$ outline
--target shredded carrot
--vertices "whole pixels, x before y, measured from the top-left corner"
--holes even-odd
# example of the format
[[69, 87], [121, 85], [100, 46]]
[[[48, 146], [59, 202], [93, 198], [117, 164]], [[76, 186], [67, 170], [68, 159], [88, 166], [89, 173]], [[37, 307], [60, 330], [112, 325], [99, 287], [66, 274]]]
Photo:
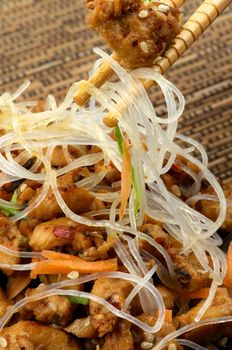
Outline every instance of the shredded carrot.
[[231, 241], [227, 252], [227, 271], [226, 275], [224, 279], [224, 285], [227, 287], [232, 288], [232, 243]]
[[122, 146], [123, 150], [122, 161], [121, 183], [121, 203], [119, 215], [120, 219], [122, 219], [124, 215], [131, 189], [132, 180], [131, 177], [132, 171], [131, 156], [129, 147], [128, 143], [124, 140], [123, 139]]
[[170, 323], [172, 323], [172, 310], [170, 310], [166, 309], [165, 312], [165, 322]]
[[[205, 288], [201, 288], [200, 290], [192, 292], [186, 292], [182, 294], [182, 298], [183, 297], [187, 299], [205, 299], [207, 298], [209, 294], [210, 288], [206, 287]], [[216, 293], [218, 294], [219, 293], [224, 295], [228, 295], [228, 292], [226, 288], [218, 288]]]
[[39, 274], [68, 274], [69, 272], [76, 271], [82, 274], [99, 272], [116, 271], [118, 267], [117, 259], [112, 259], [97, 261], [91, 262], [93, 261], [87, 261], [79, 257], [71, 256], [73, 255], [59, 253], [50, 251], [43, 251], [42, 254], [45, 258], [46, 257], [51, 260], [42, 261], [36, 264], [36, 266], [31, 272], [31, 278], [35, 278]]
[[9, 299], [13, 299], [27, 287], [31, 280], [30, 275], [28, 272], [20, 272], [8, 279], [6, 294]]
[[79, 259], [83, 260], [82, 258], [68, 254], [64, 253], [57, 252], [49, 250], [43, 250], [41, 253], [42, 256], [50, 260], [70, 260], [68, 261], [78, 260], [79, 262]]

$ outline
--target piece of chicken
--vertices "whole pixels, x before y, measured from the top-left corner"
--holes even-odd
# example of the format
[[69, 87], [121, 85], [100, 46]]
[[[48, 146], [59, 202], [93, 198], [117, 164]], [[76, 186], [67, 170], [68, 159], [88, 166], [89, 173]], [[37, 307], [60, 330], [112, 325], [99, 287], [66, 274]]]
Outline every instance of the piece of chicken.
[[11, 326], [3, 329], [0, 333], [1, 340], [4, 345], [4, 350], [36, 350], [40, 349], [49, 350], [81, 350], [77, 339], [75, 340], [71, 336], [60, 330], [56, 328], [52, 327], [44, 326], [36, 322], [25, 321], [21, 321]]
[[[197, 328], [194, 330], [183, 335], [182, 337], [193, 341], [199, 344], [207, 344], [211, 342], [217, 341], [223, 337], [231, 336], [232, 332], [232, 322], [228, 323], [223, 323], [219, 324], [215, 323], [211, 325], [206, 326]], [[202, 318], [202, 320], [210, 319], [215, 318], [220, 318], [226, 316], [232, 316], [232, 299], [223, 290], [221, 291], [219, 290], [216, 295], [211, 305], [205, 313]], [[174, 323], [177, 328], [183, 327], [189, 324], [194, 322], [196, 315], [203, 305], [205, 301], [203, 300], [194, 307], [189, 310], [188, 312], [176, 317]]]
[[[23, 319], [40, 321], [46, 324], [54, 324], [60, 326], [66, 326], [71, 320], [72, 315], [75, 307], [68, 298], [63, 296], [55, 295], [46, 298], [29, 303], [24, 307], [20, 313]], [[27, 289], [25, 296], [32, 296], [39, 291], [35, 289]]]
[[79, 338], [95, 338], [97, 335], [96, 329], [93, 326], [91, 322], [91, 317], [89, 316], [85, 318], [77, 319], [65, 328], [65, 331], [74, 335]]
[[[120, 279], [102, 278], [96, 280], [92, 289], [91, 293], [105, 299], [110, 303], [121, 310], [126, 298], [129, 294], [133, 287], [131, 283]], [[90, 310], [91, 322], [93, 326], [98, 332], [100, 337], [104, 336], [104, 335], [113, 331], [117, 323], [117, 316], [116, 316], [107, 310], [101, 305], [95, 302], [91, 301], [90, 304]]]
[[100, 348], [100, 350], [134, 350], [134, 346], [133, 339], [130, 329], [131, 326], [128, 321], [122, 320], [121, 320], [116, 328], [113, 332], [109, 334], [105, 337], [103, 345]]
[[157, 57], [163, 54], [180, 30], [180, 14], [179, 10], [170, 7], [157, 1], [127, 0], [88, 0], [88, 10], [87, 22], [89, 27], [98, 31], [113, 51], [117, 53], [122, 64], [128, 68], [134, 68], [152, 65]]
[[[197, 209], [203, 214], [209, 218], [215, 222], [219, 214], [220, 206], [218, 201], [205, 200], [201, 200], [197, 205]], [[222, 229], [226, 231], [231, 232], [232, 230], [232, 206], [230, 202], [227, 207], [227, 211], [225, 220], [222, 226]], [[232, 200], [232, 183], [229, 183], [222, 186], [226, 199], [231, 202]], [[202, 191], [203, 194], [215, 195], [215, 193], [213, 189], [209, 187]]]
[[7, 309], [11, 304], [10, 300], [7, 298], [3, 290], [2, 289], [1, 287], [0, 289], [0, 317], [3, 317]]
[[[0, 217], [0, 244], [1, 244], [13, 250], [18, 251], [25, 246], [26, 246], [26, 242], [27, 240], [21, 234], [16, 225], [9, 219], [5, 217]], [[19, 263], [19, 258], [11, 255], [6, 254], [1, 251], [0, 254], [0, 263], [11, 264], [15, 264]], [[9, 276], [13, 275], [13, 270], [3, 269], [2, 269], [5, 274]]]
[[195, 291], [205, 287], [209, 287], [212, 281], [207, 271], [205, 271], [193, 253], [186, 256], [180, 253], [180, 251], [174, 248], [168, 249], [168, 251], [172, 259], [176, 276], [175, 277], [178, 283], [179, 289], [191, 291]]
[[68, 244], [72, 250], [78, 253], [84, 254], [92, 248], [93, 249], [103, 244], [104, 243], [103, 234], [100, 232], [98, 232], [93, 228], [77, 223], [65, 217], [62, 217], [45, 222], [40, 224], [36, 226], [32, 234], [30, 239], [29, 244], [35, 251], [48, 250], [59, 247], [62, 247]]
[[[94, 209], [92, 205], [96, 199], [86, 189], [82, 188], [78, 188], [73, 185], [69, 186], [59, 187], [60, 193], [64, 201], [67, 205], [74, 213], [81, 214]], [[48, 220], [61, 215], [62, 214], [62, 210], [57, 202], [53, 193], [51, 189], [50, 189], [45, 199], [34, 209], [30, 212], [29, 217], [38, 219], [44, 221]], [[31, 200], [34, 201], [35, 197], [39, 195], [42, 189], [37, 189], [36, 196]], [[31, 202], [29, 201], [29, 207]]]

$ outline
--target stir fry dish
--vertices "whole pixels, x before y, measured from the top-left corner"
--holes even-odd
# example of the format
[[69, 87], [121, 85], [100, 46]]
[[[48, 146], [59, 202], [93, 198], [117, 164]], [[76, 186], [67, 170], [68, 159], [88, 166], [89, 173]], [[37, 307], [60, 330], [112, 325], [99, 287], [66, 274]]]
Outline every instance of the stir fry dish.
[[[176, 132], [178, 120], [184, 111], [184, 98], [175, 86], [151, 68], [141, 68], [128, 73], [111, 57], [99, 49], [94, 50], [101, 57], [96, 67], [106, 61], [119, 77], [98, 89], [87, 82], [74, 83], [59, 106], [51, 94], [45, 102], [21, 101], [20, 97], [30, 82], [26, 82], [14, 93], [7, 92], [0, 96], [0, 126], [1, 132], [0, 175], [0, 258], [1, 278], [0, 301], [0, 349], [36, 349], [125, 350], [160, 349], [175, 350], [192, 348], [205, 349], [229, 349], [231, 345], [232, 323], [232, 300], [229, 293], [232, 283], [232, 245], [221, 246], [231, 228], [232, 216], [231, 205], [232, 193], [230, 184], [222, 188], [207, 166], [208, 158], [202, 146], [190, 138]], [[149, 76], [160, 86], [166, 102], [166, 117], [158, 117], [141, 82]], [[127, 105], [119, 115], [116, 127], [111, 128], [105, 125], [104, 118], [107, 112], [114, 112], [126, 96]], [[79, 107], [72, 100], [81, 85], [92, 96], [87, 107]]]
[[[88, 25], [99, 32], [119, 57], [115, 59], [98, 48], [94, 49], [99, 58], [91, 72], [93, 75], [101, 65], [107, 63], [115, 73], [116, 78], [106, 82], [101, 88], [84, 81], [73, 84], [60, 104], [51, 94], [45, 101], [24, 101], [23, 94], [31, 82], [24, 82], [16, 92], [4, 92], [0, 98], [0, 350], [182, 350], [186, 349], [215, 350], [232, 348], [232, 246], [230, 233], [232, 229], [232, 184], [220, 184], [208, 167], [207, 154], [201, 144], [177, 131], [179, 119], [184, 112], [185, 100], [180, 91], [169, 81], [150, 67], [156, 58], [163, 53], [180, 30], [180, 11], [156, 1], [122, 0], [89, 0], [88, 5]], [[142, 83], [146, 79], [153, 80], [162, 92], [166, 110], [164, 116], [158, 115]], [[74, 101], [80, 87], [91, 96], [87, 106], [78, 106]], [[108, 125], [105, 116], [109, 113], [117, 113], [116, 125]]]

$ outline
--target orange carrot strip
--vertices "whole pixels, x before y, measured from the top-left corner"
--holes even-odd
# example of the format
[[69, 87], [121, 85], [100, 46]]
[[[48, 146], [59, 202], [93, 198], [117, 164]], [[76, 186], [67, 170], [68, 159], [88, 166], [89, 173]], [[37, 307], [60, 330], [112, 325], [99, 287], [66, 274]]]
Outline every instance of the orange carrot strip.
[[85, 260], [77, 256], [74, 256], [70, 254], [62, 253], [49, 250], [43, 250], [41, 253], [42, 256], [50, 260], [73, 260], [81, 261]]
[[231, 241], [227, 252], [227, 271], [226, 275], [224, 279], [224, 285], [227, 287], [232, 288], [232, 243]]
[[166, 309], [165, 312], [165, 322], [172, 323], [172, 310], [170, 310]]
[[11, 299], [15, 298], [19, 293], [20, 293], [27, 287], [31, 280], [30, 276], [28, 272], [21, 272], [13, 276], [8, 280], [6, 293], [8, 298]]
[[122, 146], [123, 150], [122, 161], [121, 183], [121, 203], [119, 215], [120, 219], [122, 219], [124, 215], [131, 189], [132, 179], [131, 180], [132, 171], [131, 156], [129, 147], [128, 143], [124, 140], [123, 139]]
[[52, 260], [42, 261], [36, 264], [36, 266], [31, 272], [31, 278], [35, 278], [39, 274], [68, 274], [69, 272], [76, 271], [82, 274], [99, 272], [116, 271], [118, 267], [117, 259], [112, 259], [90, 262], [92, 261], [86, 261], [78, 257], [74, 257], [74, 259], [70, 260], [66, 259], [58, 260]]

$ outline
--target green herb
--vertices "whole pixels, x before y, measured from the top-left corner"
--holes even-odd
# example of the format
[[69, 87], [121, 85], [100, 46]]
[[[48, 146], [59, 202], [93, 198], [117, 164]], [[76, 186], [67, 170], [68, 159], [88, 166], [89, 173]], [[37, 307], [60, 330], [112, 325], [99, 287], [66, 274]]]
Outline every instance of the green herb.
[[117, 123], [117, 127], [116, 125], [115, 129], [116, 138], [117, 142], [119, 151], [121, 156], [122, 156], [123, 152], [122, 144], [123, 140], [123, 136], [119, 127]]
[[[138, 191], [138, 187], [135, 180], [134, 169], [132, 165], [132, 175], [131, 173], [132, 180], [132, 184], [134, 189], [135, 199], [134, 208], [134, 212], [135, 216], [138, 212], [139, 208], [139, 200]], [[116, 139], [117, 141], [119, 151], [121, 156], [123, 155], [123, 146], [122, 148], [123, 137], [122, 133], [118, 125], [118, 123], [115, 128]]]
[[[5, 214], [6, 217], [13, 216], [20, 212], [20, 210], [18, 209], [11, 208], [3, 206], [0, 206], [1, 211]], [[18, 191], [17, 188], [14, 192], [10, 201], [10, 203], [16, 204], [17, 202]]]
[[89, 303], [89, 299], [85, 298], [86, 297], [71, 296], [67, 296], [67, 297], [71, 302], [75, 304], [88, 305]]

